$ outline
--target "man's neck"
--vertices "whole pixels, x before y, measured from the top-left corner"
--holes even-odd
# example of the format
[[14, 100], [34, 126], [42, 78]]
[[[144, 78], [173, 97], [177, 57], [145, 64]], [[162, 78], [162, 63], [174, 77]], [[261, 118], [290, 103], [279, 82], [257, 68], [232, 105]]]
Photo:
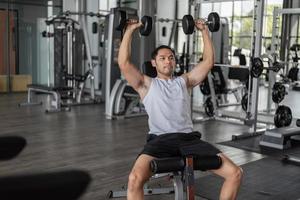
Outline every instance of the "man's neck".
[[158, 73], [157, 78], [165, 80], [168, 80], [173, 79], [173, 75], [168, 76], [160, 74], [159, 75]]

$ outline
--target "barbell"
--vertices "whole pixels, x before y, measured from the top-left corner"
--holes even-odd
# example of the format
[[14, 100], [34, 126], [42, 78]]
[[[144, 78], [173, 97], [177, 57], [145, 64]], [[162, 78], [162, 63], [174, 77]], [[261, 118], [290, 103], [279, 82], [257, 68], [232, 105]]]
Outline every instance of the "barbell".
[[[195, 25], [195, 21], [191, 15], [186, 15], [181, 19], [175, 19], [161, 18], [157, 18], [156, 21], [160, 22], [164, 22], [177, 21], [182, 23], [183, 30], [185, 34], [192, 34], [194, 31]], [[117, 15], [118, 25], [115, 30], [123, 31], [123, 30], [127, 24], [140, 22], [137, 20], [139, 19], [133, 19], [127, 18], [127, 13], [122, 10], [121, 9]], [[220, 26], [220, 18], [218, 14], [219, 13], [213, 12], [208, 15], [207, 21], [205, 21], [205, 23], [208, 27], [208, 28], [211, 32], [215, 32], [219, 30]], [[152, 17], [144, 15], [141, 19], [142, 26], [141, 26], [139, 30], [141, 35], [146, 36], [147, 36], [151, 33], [152, 29], [152, 24], [153, 22]]]
[[[161, 18], [156, 19], [156, 21], [161, 22], [171, 22], [173, 21], [182, 23], [182, 27], [185, 34], [191, 34], [194, 32], [195, 22], [198, 20], [194, 20], [193, 16], [189, 15], [183, 15], [185, 16], [181, 19], [177, 19]], [[219, 30], [220, 26], [220, 18], [217, 12], [211, 12], [208, 16], [207, 21], [206, 19], [205, 23], [208, 27], [208, 29], [212, 32], [216, 32]]]
[[253, 77], [258, 78], [262, 73], [264, 69], [269, 70], [273, 70], [271, 71], [277, 72], [285, 66], [281, 65], [283, 64], [276, 61], [274, 62], [272, 67], [265, 67], [263, 66], [263, 62], [260, 58], [256, 57], [253, 57], [255, 58], [252, 58], [251, 75]]

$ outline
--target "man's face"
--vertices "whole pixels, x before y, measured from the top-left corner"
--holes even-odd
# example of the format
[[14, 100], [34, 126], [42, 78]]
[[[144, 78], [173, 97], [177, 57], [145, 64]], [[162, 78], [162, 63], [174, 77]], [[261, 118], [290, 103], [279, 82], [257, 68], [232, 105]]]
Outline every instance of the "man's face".
[[172, 51], [168, 49], [164, 48], [159, 50], [157, 55], [155, 59], [151, 61], [153, 66], [156, 67], [158, 74], [161, 74], [168, 77], [172, 75], [176, 65], [176, 62], [175, 57]]

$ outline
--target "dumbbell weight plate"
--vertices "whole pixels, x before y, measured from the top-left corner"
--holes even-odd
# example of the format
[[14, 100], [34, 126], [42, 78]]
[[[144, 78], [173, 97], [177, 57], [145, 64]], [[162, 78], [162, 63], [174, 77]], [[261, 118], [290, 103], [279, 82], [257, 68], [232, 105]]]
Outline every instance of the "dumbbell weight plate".
[[147, 36], [151, 33], [152, 29], [152, 17], [148, 16], [146, 16], [146, 15], [142, 17], [141, 20], [141, 21], [143, 25], [144, 26], [140, 27], [140, 30], [139, 31], [141, 35], [146, 36]]
[[281, 105], [280, 107], [279, 105], [275, 113], [274, 119], [274, 123], [277, 128], [288, 126], [292, 123], [292, 114], [291, 109], [287, 106]]
[[118, 27], [117, 25], [116, 30], [121, 31], [123, 31], [124, 27], [125, 29], [126, 23], [126, 18], [127, 20], [126, 12], [122, 10], [119, 10], [119, 11], [116, 17], [117, 17], [118, 21]]
[[284, 85], [282, 83], [278, 82], [277, 82], [273, 85], [272, 92], [272, 99], [274, 103], [280, 103], [284, 98], [286, 94], [286, 90]]
[[263, 63], [261, 59], [257, 57], [256, 57], [252, 59], [251, 75], [251, 76], [257, 78], [262, 74], [263, 70]]
[[220, 26], [220, 18], [218, 14], [219, 13], [213, 12], [211, 12], [208, 16], [208, 22], [209, 20], [208, 29], [212, 32], [217, 32], [219, 30]]
[[194, 32], [194, 28], [195, 24], [193, 17], [190, 15], [184, 15], [184, 17], [182, 19], [182, 27], [185, 34], [192, 34]]

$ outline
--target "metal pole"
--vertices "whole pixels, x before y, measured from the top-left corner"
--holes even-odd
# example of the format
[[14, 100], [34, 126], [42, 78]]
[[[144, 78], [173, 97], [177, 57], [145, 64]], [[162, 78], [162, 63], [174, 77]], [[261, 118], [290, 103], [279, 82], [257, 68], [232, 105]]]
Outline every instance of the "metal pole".
[[83, 33], [85, 46], [88, 61], [89, 69], [89, 74], [90, 84], [91, 98], [94, 99], [95, 99], [95, 90], [94, 81], [93, 66], [91, 54], [90, 44], [87, 31], [87, 27], [85, 17], [84, 15], [81, 15], [81, 21]]
[[105, 112], [106, 118], [111, 119], [112, 115], [112, 111], [110, 109], [110, 104], [111, 98], [110, 100], [111, 86], [111, 68], [113, 61], [113, 33], [114, 11], [113, 8], [109, 16], [108, 30], [107, 49], [107, 56], [106, 71], [106, 75], [105, 94]]
[[[274, 55], [276, 52], [278, 48], [279, 44], [279, 17], [278, 8], [274, 8], [273, 13], [273, 21], [272, 30], [271, 55]], [[271, 88], [275, 81], [275, 74], [270, 69], [269, 76], [269, 80], [268, 95], [271, 95], [272, 91], [271, 91], [272, 89]], [[267, 111], [270, 111], [271, 109], [272, 102], [271, 98], [268, 98]]]
[[[264, 1], [265, 0], [257, 0], [255, 1], [254, 10], [254, 22], [253, 35], [252, 56], [255, 57], [260, 57], [261, 53], [261, 41], [263, 22]], [[250, 119], [253, 120], [252, 129], [253, 133], [256, 133], [257, 125], [257, 113], [258, 107], [259, 87], [259, 79], [257, 78], [253, 78], [252, 81], [251, 103], [250, 108], [250, 112], [251, 114]], [[249, 96], [248, 99], [250, 99]]]
[[[73, 47], [72, 49], [73, 43], [73, 22], [71, 21], [70, 20], [66, 26], [67, 36], [67, 71], [68, 75], [73, 74], [73, 64], [72, 60], [73, 56]], [[73, 82], [72, 80], [68, 80], [67, 82], [67, 86], [73, 88]]]

